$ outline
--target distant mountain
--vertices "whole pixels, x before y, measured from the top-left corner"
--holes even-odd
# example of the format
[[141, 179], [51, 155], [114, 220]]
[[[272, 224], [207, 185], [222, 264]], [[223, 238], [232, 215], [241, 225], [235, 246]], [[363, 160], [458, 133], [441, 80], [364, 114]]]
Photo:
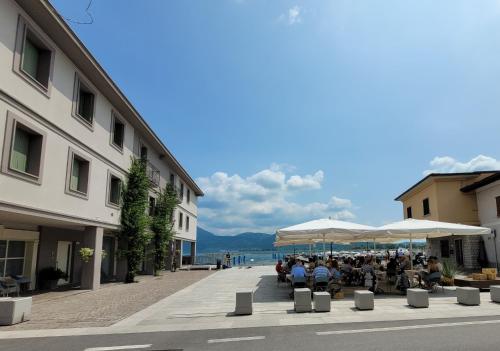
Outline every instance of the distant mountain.
[[216, 235], [199, 227], [197, 229], [197, 252], [211, 252], [243, 250], [247, 251], [250, 250], [272, 250], [275, 237], [273, 234], [245, 232], [234, 236], [222, 236]]

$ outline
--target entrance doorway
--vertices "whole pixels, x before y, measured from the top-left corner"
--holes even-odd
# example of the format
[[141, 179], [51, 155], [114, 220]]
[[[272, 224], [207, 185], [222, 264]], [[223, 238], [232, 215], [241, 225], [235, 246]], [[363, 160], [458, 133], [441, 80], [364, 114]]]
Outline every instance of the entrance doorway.
[[57, 268], [66, 273], [67, 277], [66, 279], [59, 279], [57, 284], [60, 285], [68, 284], [71, 278], [72, 258], [72, 250], [73, 246], [72, 242], [68, 241], [58, 241], [57, 245], [57, 249], [56, 268]]
[[459, 239], [455, 240], [455, 257], [457, 265], [463, 266], [462, 265], [464, 264], [463, 247], [463, 241], [462, 239]]
[[103, 236], [103, 257], [101, 261], [101, 282], [107, 282], [113, 279], [114, 273], [114, 254], [115, 242], [114, 237], [110, 236]]

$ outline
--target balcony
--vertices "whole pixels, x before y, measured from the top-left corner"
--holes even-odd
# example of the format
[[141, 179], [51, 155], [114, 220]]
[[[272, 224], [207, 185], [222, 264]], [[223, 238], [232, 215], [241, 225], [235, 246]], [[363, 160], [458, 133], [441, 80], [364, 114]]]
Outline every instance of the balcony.
[[160, 183], [160, 171], [148, 161], [147, 160], [146, 166], [146, 170], [147, 176], [150, 181], [152, 187], [159, 187]]

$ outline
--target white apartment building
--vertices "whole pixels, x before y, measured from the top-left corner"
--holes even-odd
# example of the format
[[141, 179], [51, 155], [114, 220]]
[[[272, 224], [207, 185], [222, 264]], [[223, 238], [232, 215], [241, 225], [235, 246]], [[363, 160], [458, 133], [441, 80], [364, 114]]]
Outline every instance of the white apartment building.
[[[62, 18], [47, 0], [2, 0], [0, 7], [0, 275], [22, 275], [31, 279], [31, 288], [36, 288], [37, 272], [46, 267], [56, 267], [68, 273], [68, 279], [58, 282], [94, 289], [99, 287], [101, 280], [118, 279], [124, 274], [124, 264], [115, 258], [119, 243], [115, 238], [120, 222], [119, 202], [121, 183], [125, 178], [132, 156], [148, 158], [148, 175], [151, 181], [150, 199], [151, 205], [159, 189], [172, 181], [179, 190], [182, 200], [176, 211], [176, 247], [181, 250], [183, 242], [191, 242], [191, 261], [195, 254], [197, 218], [197, 199], [203, 192], [139, 114]], [[81, 247], [95, 248], [95, 254], [89, 263], [83, 263], [78, 253]], [[101, 248], [106, 251], [105, 258], [101, 257]]]

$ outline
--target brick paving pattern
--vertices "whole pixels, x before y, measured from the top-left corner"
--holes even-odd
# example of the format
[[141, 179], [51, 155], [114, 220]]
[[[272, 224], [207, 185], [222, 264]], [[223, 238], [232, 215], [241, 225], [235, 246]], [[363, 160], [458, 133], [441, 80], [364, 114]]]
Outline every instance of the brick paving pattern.
[[111, 283], [102, 285], [101, 289], [95, 291], [81, 290], [76, 290], [47, 293], [33, 296], [32, 316], [30, 321], [12, 326], [0, 327], [0, 331], [27, 329], [43, 329], [89, 327], [103, 327], [111, 325], [124, 318], [143, 309], [152, 304], [206, 277], [214, 272], [198, 270], [200, 271], [178, 271], [174, 273], [166, 272], [159, 277], [147, 276], [139, 276], [136, 283], [129, 284], [117, 283]]

